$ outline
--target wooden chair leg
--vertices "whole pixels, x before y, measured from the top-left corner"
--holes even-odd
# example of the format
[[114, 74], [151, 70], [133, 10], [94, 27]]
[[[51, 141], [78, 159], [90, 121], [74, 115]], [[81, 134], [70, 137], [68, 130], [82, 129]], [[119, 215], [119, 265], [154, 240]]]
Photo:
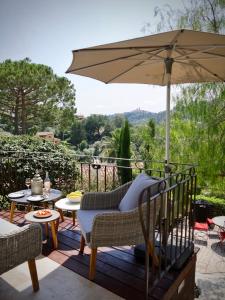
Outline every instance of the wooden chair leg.
[[90, 265], [89, 274], [89, 280], [94, 280], [95, 274], [96, 264], [97, 248], [93, 248], [95, 249], [91, 249]]
[[158, 267], [159, 265], [159, 261], [158, 257], [154, 252], [154, 250], [153, 245], [151, 241], [148, 241], [148, 251], [149, 255], [151, 255], [153, 263], [154, 266]]
[[80, 245], [80, 249], [79, 253], [82, 254], [83, 254], [85, 245], [85, 240], [82, 234], [81, 236]]
[[16, 202], [12, 201], [11, 203], [10, 214], [10, 222], [12, 223], [13, 222], [13, 218], [16, 205]]
[[33, 290], [35, 292], [39, 290], [39, 284], [37, 272], [36, 267], [35, 259], [30, 259], [29, 261], [28, 259], [28, 264], [31, 278], [32, 282]]
[[57, 249], [58, 245], [58, 241], [57, 237], [56, 226], [54, 221], [52, 221], [50, 222], [51, 228], [53, 243], [54, 250], [55, 249]]

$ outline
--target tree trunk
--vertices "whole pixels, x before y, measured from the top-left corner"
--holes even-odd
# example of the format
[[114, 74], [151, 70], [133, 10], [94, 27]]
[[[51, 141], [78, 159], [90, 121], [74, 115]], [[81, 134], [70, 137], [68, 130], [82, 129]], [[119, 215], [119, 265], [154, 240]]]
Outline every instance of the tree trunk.
[[27, 129], [26, 126], [26, 106], [24, 94], [23, 96], [22, 94], [21, 101], [22, 99], [21, 104], [22, 111], [21, 113], [22, 121], [21, 119], [22, 123], [22, 134], [26, 134]]
[[16, 100], [15, 110], [14, 123], [14, 132], [16, 135], [19, 134], [19, 97], [17, 97]]

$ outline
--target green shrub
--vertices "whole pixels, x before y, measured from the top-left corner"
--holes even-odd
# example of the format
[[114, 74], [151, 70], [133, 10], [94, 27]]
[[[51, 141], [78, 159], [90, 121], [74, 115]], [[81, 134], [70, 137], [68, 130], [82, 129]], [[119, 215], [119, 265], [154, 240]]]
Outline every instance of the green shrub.
[[76, 160], [74, 158], [74, 154], [67, 146], [62, 144], [56, 145], [51, 142], [46, 141], [37, 137], [25, 136], [0, 136], [0, 195], [4, 196], [11, 192], [21, 189], [26, 188], [24, 183], [26, 177], [32, 178], [34, 175], [37, 169], [44, 180], [46, 170], [48, 171], [53, 188], [58, 188], [64, 191], [65, 193], [75, 189], [75, 184], [79, 173]]
[[132, 171], [130, 168], [130, 161], [126, 159], [130, 159], [131, 158], [130, 141], [130, 129], [129, 125], [128, 120], [125, 120], [124, 126], [122, 128], [120, 134], [120, 143], [119, 147], [118, 156], [120, 158], [124, 158], [125, 160], [122, 159], [117, 161], [117, 163], [120, 167], [118, 168], [119, 176], [121, 180], [122, 185], [123, 184], [132, 180]]
[[212, 204], [213, 204], [213, 206], [214, 216], [225, 215], [225, 199], [221, 198], [212, 197], [201, 195], [197, 195], [196, 198], [196, 200], [204, 200]]

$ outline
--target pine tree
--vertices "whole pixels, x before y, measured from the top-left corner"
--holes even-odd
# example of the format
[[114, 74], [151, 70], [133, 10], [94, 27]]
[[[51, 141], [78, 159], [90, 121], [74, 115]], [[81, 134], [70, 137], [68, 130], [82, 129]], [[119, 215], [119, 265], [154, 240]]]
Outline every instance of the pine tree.
[[[130, 159], [131, 158], [130, 143], [130, 130], [128, 121], [126, 118], [123, 128], [121, 129], [120, 138], [120, 142], [118, 156], [120, 158]], [[121, 181], [122, 185], [123, 184], [132, 180], [132, 169], [130, 169], [130, 162], [131, 161], [122, 159], [118, 161], [120, 167], [122, 168], [119, 168], [119, 174]]]

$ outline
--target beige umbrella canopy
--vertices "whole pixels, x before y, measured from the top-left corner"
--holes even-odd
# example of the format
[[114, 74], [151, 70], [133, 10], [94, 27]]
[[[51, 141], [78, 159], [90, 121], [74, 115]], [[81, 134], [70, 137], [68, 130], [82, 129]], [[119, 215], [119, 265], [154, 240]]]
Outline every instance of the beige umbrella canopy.
[[182, 29], [124, 41], [97, 46], [73, 51], [73, 61], [67, 72], [93, 78], [108, 83], [136, 83], [160, 85], [167, 85], [166, 125], [166, 147], [165, 162], [169, 163], [170, 125], [170, 84], [193, 83], [210, 82], [225, 81], [225, 35], [187, 30]]

